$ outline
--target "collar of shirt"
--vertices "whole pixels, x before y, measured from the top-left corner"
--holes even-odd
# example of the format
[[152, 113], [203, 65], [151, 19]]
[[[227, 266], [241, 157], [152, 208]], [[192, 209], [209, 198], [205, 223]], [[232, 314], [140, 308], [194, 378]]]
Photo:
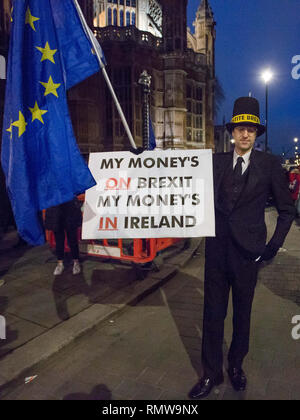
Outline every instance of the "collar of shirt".
[[233, 170], [237, 162], [238, 157], [242, 157], [244, 161], [242, 164], [242, 173], [244, 173], [248, 167], [250, 162], [250, 158], [251, 152], [253, 150], [251, 150], [242, 156], [238, 155], [234, 149], [233, 160]]

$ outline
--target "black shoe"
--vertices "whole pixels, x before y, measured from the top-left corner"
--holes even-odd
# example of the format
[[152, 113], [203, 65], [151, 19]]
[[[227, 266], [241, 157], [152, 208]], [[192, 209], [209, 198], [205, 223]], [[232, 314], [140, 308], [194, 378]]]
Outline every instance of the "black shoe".
[[203, 376], [200, 380], [191, 390], [188, 395], [190, 399], [201, 399], [207, 397], [211, 391], [214, 386], [218, 386], [224, 382], [224, 378], [222, 374], [217, 377], [218, 378], [212, 379], [206, 376]]
[[245, 374], [241, 368], [230, 367], [229, 369], [228, 367], [228, 374], [233, 387], [236, 391], [243, 391], [246, 389], [247, 383], [247, 379]]

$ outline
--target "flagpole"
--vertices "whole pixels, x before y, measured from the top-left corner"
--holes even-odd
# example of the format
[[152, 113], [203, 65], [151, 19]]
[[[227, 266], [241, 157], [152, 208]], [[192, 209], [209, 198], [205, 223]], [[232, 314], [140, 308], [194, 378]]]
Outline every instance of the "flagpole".
[[102, 61], [100, 53], [94, 36], [86, 21], [82, 11], [79, 5], [77, 0], [73, 0], [83, 27], [90, 41], [93, 46], [98, 60], [103, 73], [104, 78], [112, 95], [114, 101], [127, 134], [130, 141], [132, 147], [135, 149], [137, 148], [131, 132], [121, 107], [108, 76], [104, 65]]

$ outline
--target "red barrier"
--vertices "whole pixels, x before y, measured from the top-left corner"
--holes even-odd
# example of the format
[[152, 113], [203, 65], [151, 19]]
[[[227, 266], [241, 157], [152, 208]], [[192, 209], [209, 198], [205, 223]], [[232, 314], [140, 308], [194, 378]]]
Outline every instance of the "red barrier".
[[[153, 261], [158, 252], [170, 247], [183, 239], [181, 238], [136, 239], [98, 240], [81, 240], [81, 227], [78, 230], [78, 240], [80, 253], [103, 258], [110, 258], [119, 260], [130, 261], [138, 264], [142, 264]], [[55, 248], [55, 241], [54, 232], [46, 230], [46, 239], [51, 248]], [[65, 242], [65, 252], [70, 252], [69, 247], [66, 239]], [[80, 195], [78, 199], [83, 202], [84, 200], [84, 195]]]

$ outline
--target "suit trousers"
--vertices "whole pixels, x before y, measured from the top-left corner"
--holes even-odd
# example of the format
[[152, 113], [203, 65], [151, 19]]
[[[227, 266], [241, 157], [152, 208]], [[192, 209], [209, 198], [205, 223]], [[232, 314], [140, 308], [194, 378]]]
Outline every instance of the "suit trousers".
[[228, 354], [228, 360], [229, 366], [240, 368], [249, 349], [250, 321], [252, 304], [257, 281], [258, 265], [255, 261], [247, 259], [245, 257], [229, 235], [221, 238], [206, 238], [206, 245], [205, 275], [204, 290], [204, 306], [203, 329], [202, 352], [202, 362], [204, 374], [214, 379], [223, 372], [223, 357], [224, 321], [226, 317], [230, 290], [232, 288], [233, 318], [233, 331], [232, 340]]

